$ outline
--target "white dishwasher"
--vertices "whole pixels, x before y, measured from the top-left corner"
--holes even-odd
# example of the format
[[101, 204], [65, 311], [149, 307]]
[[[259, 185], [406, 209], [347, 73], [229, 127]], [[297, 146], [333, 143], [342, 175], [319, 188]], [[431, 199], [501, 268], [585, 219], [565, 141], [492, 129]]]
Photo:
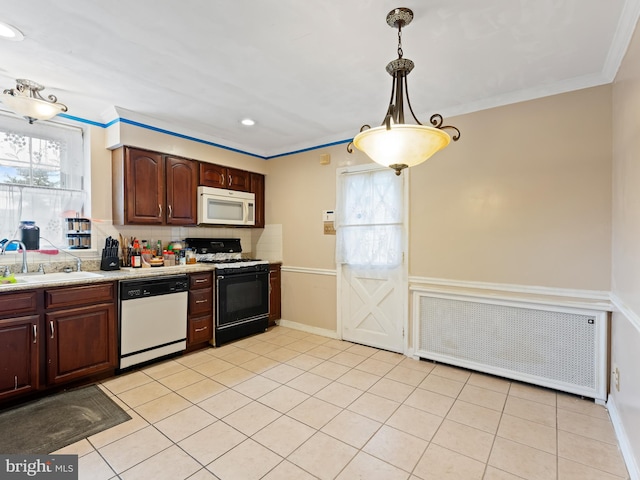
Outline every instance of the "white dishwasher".
[[123, 369], [175, 353], [186, 349], [188, 294], [189, 283], [187, 274], [120, 281], [120, 319], [119, 368]]

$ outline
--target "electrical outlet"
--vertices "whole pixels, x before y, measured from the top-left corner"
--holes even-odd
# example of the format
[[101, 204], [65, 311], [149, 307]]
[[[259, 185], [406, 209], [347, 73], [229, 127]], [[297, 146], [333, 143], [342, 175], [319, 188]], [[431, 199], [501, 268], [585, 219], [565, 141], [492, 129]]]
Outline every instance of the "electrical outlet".
[[614, 386], [618, 392], [620, 389], [620, 374], [619, 370], [617, 366], [614, 366], [613, 372], [612, 373]]

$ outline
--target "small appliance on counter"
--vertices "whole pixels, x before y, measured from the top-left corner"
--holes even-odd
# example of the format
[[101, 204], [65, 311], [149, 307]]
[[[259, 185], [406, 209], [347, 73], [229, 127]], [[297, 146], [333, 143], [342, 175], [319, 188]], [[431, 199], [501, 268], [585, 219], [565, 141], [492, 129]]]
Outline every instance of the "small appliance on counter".
[[25, 220], [21, 222], [19, 228], [21, 235], [21, 241], [25, 246], [26, 250], [39, 250], [40, 232], [39, 227], [35, 225], [35, 221], [29, 221]]
[[72, 217], [65, 219], [67, 232], [66, 236], [68, 243], [68, 248], [73, 249], [89, 249], [91, 246], [91, 220], [86, 218]]

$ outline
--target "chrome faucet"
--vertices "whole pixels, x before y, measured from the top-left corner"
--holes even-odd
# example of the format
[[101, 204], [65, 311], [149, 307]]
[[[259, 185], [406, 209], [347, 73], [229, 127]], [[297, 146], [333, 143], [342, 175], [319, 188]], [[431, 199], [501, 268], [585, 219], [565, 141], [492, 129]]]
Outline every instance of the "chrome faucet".
[[5, 243], [2, 247], [0, 254], [5, 254], [6, 249], [10, 244], [15, 243], [19, 246], [22, 251], [22, 264], [21, 273], [28, 273], [27, 260], [27, 251], [26, 247], [23, 242], [16, 239], [14, 239]]

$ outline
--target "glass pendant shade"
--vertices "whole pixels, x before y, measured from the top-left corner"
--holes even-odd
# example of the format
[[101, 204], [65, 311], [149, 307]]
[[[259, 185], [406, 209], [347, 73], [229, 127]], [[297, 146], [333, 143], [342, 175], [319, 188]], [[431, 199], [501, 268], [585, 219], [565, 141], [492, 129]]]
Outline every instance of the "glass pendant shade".
[[43, 86], [30, 80], [22, 79], [18, 79], [16, 88], [5, 90], [0, 97], [0, 101], [8, 107], [14, 112], [26, 118], [31, 123], [37, 120], [48, 120], [59, 114], [67, 111], [66, 105], [57, 102], [57, 98], [53, 95], [49, 95], [47, 100], [38, 93], [43, 90]]
[[[423, 125], [416, 117], [409, 101], [407, 77], [414, 67], [414, 62], [404, 57], [401, 40], [402, 28], [413, 20], [413, 12], [407, 8], [396, 8], [387, 15], [387, 25], [398, 29], [398, 58], [390, 62], [386, 67], [387, 73], [393, 77], [391, 99], [381, 126], [372, 129], [368, 124], [361, 127], [360, 131], [347, 146], [347, 152], [353, 153], [352, 145], [362, 151], [376, 163], [394, 169], [397, 176], [403, 169], [421, 164], [433, 155], [448, 146], [451, 141], [457, 142], [460, 137], [459, 129], [450, 125], [443, 125], [443, 117], [439, 114], [433, 114], [429, 120], [430, 125]], [[413, 124], [405, 123], [405, 105], [413, 120], [417, 123]], [[454, 130], [454, 135], [450, 136], [445, 130]]]
[[3, 94], [1, 98], [3, 103], [16, 113], [27, 118], [32, 118], [36, 120], [47, 120], [52, 118], [62, 112], [63, 110], [60, 104], [53, 104], [45, 100], [41, 100], [21, 95]]
[[397, 168], [413, 167], [427, 160], [434, 154], [447, 146], [451, 140], [449, 134], [440, 129], [423, 125], [403, 124], [394, 124], [388, 129], [385, 125], [363, 131], [356, 135], [352, 144], [367, 155], [375, 162], [386, 167]]

